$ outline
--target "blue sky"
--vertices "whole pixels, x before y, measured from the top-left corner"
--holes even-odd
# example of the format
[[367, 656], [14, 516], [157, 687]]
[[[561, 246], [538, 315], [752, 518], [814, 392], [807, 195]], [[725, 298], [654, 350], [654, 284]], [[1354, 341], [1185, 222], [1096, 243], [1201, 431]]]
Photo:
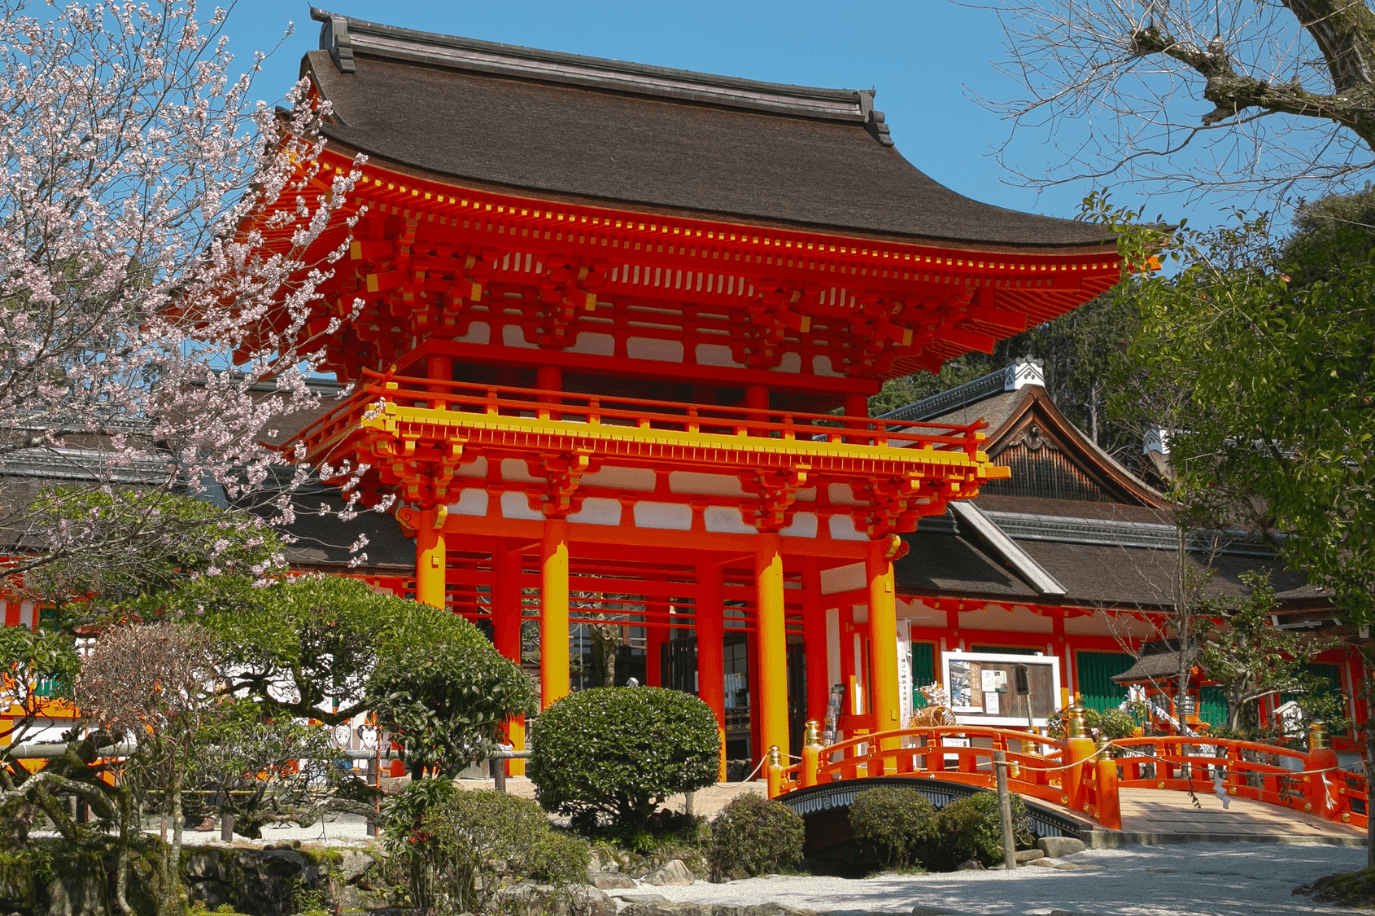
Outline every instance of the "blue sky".
[[[916, 0], [877, 4], [794, 2], [696, 2], [681, 4], [646, 2], [520, 3], [509, 0], [481, 3], [410, 0], [329, 0], [325, 8], [337, 14], [394, 25], [492, 41], [770, 81], [840, 88], [874, 88], [899, 150], [916, 166], [953, 190], [990, 203], [1063, 217], [1074, 217], [1089, 185], [1060, 186], [1042, 193], [1009, 183], [1010, 176], [990, 154], [1008, 137], [1008, 125], [969, 96], [1009, 97], [1016, 88], [997, 73], [992, 62], [1002, 57], [1002, 33], [994, 13], [940, 0]], [[305, 3], [238, 0], [227, 28], [239, 61], [246, 66], [254, 49], [272, 49], [292, 20], [296, 30], [272, 56], [255, 88], [260, 97], [275, 101], [295, 79], [301, 54], [318, 46], [319, 27]], [[1126, 187], [1114, 191], [1115, 202], [1146, 205], [1147, 212], [1174, 221], [1186, 215], [1195, 223], [1212, 222], [1208, 213], [1191, 212], [1180, 197], [1143, 201]], [[1029, 135], [1013, 144], [1010, 157], [1024, 170], [1040, 170], [1054, 152]]]

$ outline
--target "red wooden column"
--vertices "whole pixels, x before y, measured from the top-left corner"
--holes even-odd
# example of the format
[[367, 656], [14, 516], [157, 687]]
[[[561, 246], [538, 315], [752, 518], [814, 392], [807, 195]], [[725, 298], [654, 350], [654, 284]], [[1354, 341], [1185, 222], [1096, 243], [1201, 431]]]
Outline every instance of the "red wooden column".
[[[453, 362], [451, 358], [440, 356], [429, 356], [427, 360], [427, 378], [441, 382], [453, 382]], [[430, 393], [445, 394], [452, 394], [452, 387], [442, 384], [436, 384], [427, 386]], [[447, 409], [447, 402], [439, 399], [433, 399], [428, 402], [430, 409], [443, 411]]]
[[719, 781], [724, 781], [726, 777], [725, 757], [724, 666], [723, 654], [724, 634], [724, 620], [722, 598], [722, 571], [705, 552], [698, 558], [696, 577], [698, 587], [694, 607], [697, 654], [698, 697], [713, 710], [717, 721], [720, 748]]
[[[494, 646], [501, 655], [517, 665], [521, 662], [521, 639], [522, 617], [520, 574], [522, 563], [520, 550], [505, 539], [498, 539], [493, 556], [494, 578], [492, 597], [492, 617]], [[519, 716], [507, 721], [507, 732], [510, 743], [517, 750], [525, 750], [525, 716]], [[508, 775], [522, 777], [525, 773], [525, 760], [513, 759], [508, 762]]]
[[661, 663], [662, 649], [668, 638], [667, 618], [669, 607], [666, 599], [657, 597], [646, 598], [645, 606], [646, 612], [646, 686], [655, 687], [663, 687]]
[[807, 718], [824, 723], [829, 698], [828, 669], [828, 650], [825, 611], [822, 600], [819, 562], [814, 558], [808, 558], [804, 566], [803, 595], [803, 632], [806, 660], [806, 700]]

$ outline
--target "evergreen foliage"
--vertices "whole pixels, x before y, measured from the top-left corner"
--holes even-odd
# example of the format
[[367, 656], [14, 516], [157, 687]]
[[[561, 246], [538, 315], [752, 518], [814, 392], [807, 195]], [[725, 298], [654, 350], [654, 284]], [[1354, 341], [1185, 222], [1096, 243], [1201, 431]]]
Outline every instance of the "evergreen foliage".
[[672, 689], [646, 688], [597, 688], [579, 691], [555, 703], [536, 719], [532, 732], [533, 751], [528, 772], [537, 789], [537, 800], [545, 810], [571, 816], [577, 829], [591, 832], [603, 820], [632, 830], [643, 826], [658, 805], [670, 795], [703, 788], [716, 782], [719, 764], [719, 741], [715, 716], [707, 705], [693, 695]]
[[787, 871], [796, 867], [803, 857], [805, 830], [802, 817], [782, 803], [751, 794], [743, 794], [731, 801], [712, 822], [706, 855], [713, 881], [725, 881]]

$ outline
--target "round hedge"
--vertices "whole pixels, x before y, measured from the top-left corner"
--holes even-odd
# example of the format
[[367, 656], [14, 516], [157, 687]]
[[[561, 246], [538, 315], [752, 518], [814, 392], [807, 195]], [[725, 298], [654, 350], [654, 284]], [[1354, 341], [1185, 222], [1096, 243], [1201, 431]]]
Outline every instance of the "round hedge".
[[855, 837], [879, 865], [891, 868], [904, 868], [926, 863], [930, 856], [930, 848], [937, 836], [937, 810], [922, 793], [912, 787], [882, 786], [864, 792], [857, 797], [848, 809], [848, 818]]
[[743, 794], [732, 800], [712, 822], [706, 855], [713, 881], [726, 881], [791, 870], [804, 857], [805, 825], [802, 817], [782, 803], [753, 794]]
[[622, 827], [639, 828], [667, 796], [713, 785], [718, 775], [719, 758], [717, 722], [709, 707], [693, 695], [672, 689], [643, 688], [596, 688], [577, 692], [555, 703], [535, 720], [532, 730], [532, 755], [527, 773], [536, 787], [539, 804], [547, 811], [570, 816], [578, 827], [589, 828], [604, 818]]
[[[1001, 818], [997, 795], [992, 792], [980, 792], [946, 805], [937, 815], [938, 852], [942, 861], [937, 865], [949, 869], [967, 859], [975, 859], [987, 866], [1003, 859]], [[1028, 848], [1036, 844], [1029, 815], [1021, 796], [1013, 793], [1010, 798], [1014, 837], [1017, 848]]]

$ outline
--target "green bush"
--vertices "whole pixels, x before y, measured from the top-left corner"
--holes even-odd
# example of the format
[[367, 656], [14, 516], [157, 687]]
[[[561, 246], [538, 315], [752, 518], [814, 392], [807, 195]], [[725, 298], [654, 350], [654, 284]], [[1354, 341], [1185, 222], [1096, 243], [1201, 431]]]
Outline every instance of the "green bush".
[[914, 788], [891, 786], [871, 789], [859, 795], [848, 809], [849, 821], [855, 837], [868, 855], [881, 866], [889, 868], [907, 868], [926, 863], [930, 857], [930, 848], [936, 838], [937, 810], [923, 794]]
[[587, 844], [576, 837], [555, 833], [543, 811], [531, 801], [488, 790], [466, 791], [455, 789], [447, 781], [427, 780], [413, 783], [395, 801], [387, 821], [391, 855], [408, 863], [412, 903], [424, 911], [485, 912], [504, 878], [524, 878], [562, 888], [583, 881], [591, 858]]
[[[980, 792], [969, 797], [950, 803], [939, 811], [935, 822], [938, 839], [936, 865], [948, 869], [972, 857], [986, 866], [1003, 860], [1003, 847], [1001, 821], [997, 796], [991, 792]], [[1011, 801], [1014, 838], [1018, 848], [1028, 848], [1034, 845], [1035, 839], [1026, 807], [1021, 797], [1013, 793]]]
[[713, 881], [732, 880], [791, 870], [803, 857], [804, 825], [802, 817], [780, 802], [749, 794], [739, 796], [728, 804], [712, 823], [707, 849], [707, 860]]
[[569, 816], [579, 832], [591, 833], [605, 820], [632, 832], [643, 828], [658, 805], [670, 795], [699, 789], [714, 783], [718, 774], [719, 745], [716, 719], [708, 706], [693, 695], [674, 690], [653, 688], [597, 688], [578, 692], [558, 701], [537, 718], [532, 729], [532, 755], [527, 773], [537, 788], [536, 798], [545, 810]]

